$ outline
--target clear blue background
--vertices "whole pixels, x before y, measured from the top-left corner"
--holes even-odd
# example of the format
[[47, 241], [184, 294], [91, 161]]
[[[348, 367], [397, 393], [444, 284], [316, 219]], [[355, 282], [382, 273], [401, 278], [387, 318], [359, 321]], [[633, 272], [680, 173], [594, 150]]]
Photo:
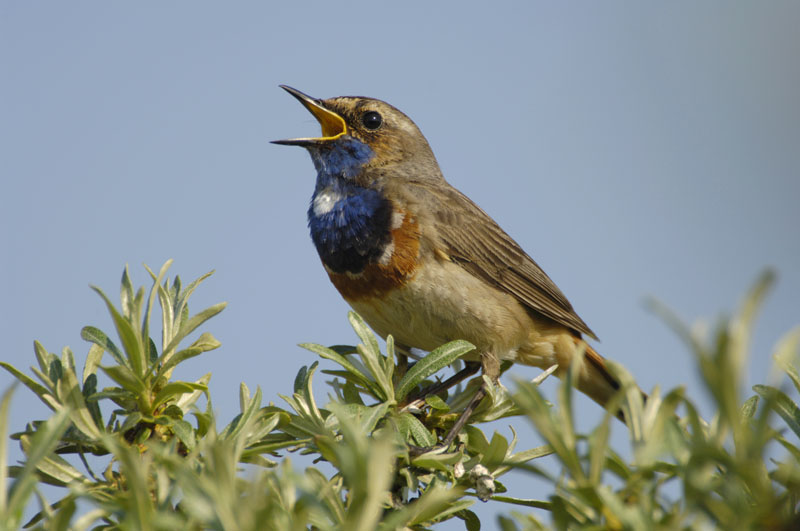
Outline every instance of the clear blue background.
[[[691, 356], [663, 323], [644, 308], [643, 297], [654, 294], [690, 321], [731, 309], [764, 266], [776, 268], [780, 281], [764, 308], [747, 384], [766, 381], [770, 350], [779, 335], [800, 322], [800, 60], [800, 4], [793, 2], [676, 2], [665, 5], [629, 3], [454, 3], [176, 2], [143, 4], [69, 1], [0, 3], [0, 235], [3, 359], [23, 369], [33, 363], [33, 338], [56, 353], [69, 344], [81, 359], [88, 347], [78, 336], [86, 323], [112, 329], [100, 299], [86, 287], [93, 282], [115, 298], [122, 269], [127, 262], [137, 284], [150, 282], [141, 263], [157, 268], [168, 258], [176, 259], [172, 271], [188, 281], [213, 268], [217, 273], [194, 295], [194, 310], [225, 299], [230, 307], [207, 326], [224, 346], [188, 364], [176, 377], [191, 380], [211, 370], [215, 407], [224, 423], [236, 415], [238, 382], [262, 387], [269, 400], [289, 391], [298, 368], [315, 360], [297, 342], [352, 343], [345, 305], [326, 278], [307, 234], [305, 214], [314, 179], [313, 167], [303, 150], [270, 145], [271, 139], [317, 134], [314, 118], [276, 86], [284, 82], [318, 97], [366, 95], [386, 100], [409, 114], [426, 134], [449, 181], [478, 202], [543, 266], [602, 340], [597, 350], [629, 367], [644, 388], [684, 386], [705, 404]], [[26, 389], [19, 389], [13, 403], [12, 430], [47, 411]], [[509, 480], [513, 495], [545, 497], [543, 486], [523, 476]], [[593, 425], [602, 411], [584, 399], [577, 403], [584, 426]], [[521, 448], [540, 444], [531, 430], [512, 420], [522, 435]], [[485, 516], [506, 508], [490, 503], [477, 508]], [[615, 441], [625, 446], [625, 428], [616, 426]], [[534, 372], [521, 367], [511, 372], [529, 378]], [[13, 380], [1, 373], [0, 390]]]

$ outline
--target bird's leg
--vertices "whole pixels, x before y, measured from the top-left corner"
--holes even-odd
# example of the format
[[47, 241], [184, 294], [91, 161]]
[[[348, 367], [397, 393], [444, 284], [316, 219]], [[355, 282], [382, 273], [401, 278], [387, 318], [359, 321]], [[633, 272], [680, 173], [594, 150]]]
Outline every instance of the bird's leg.
[[399, 382], [405, 375], [407, 372], [409, 367], [408, 360], [408, 355], [409, 349], [402, 345], [395, 344], [395, 353], [397, 361], [397, 364], [394, 376], [395, 383]]
[[466, 424], [470, 417], [481, 401], [486, 395], [486, 383], [484, 382], [467, 405], [442, 442], [440, 446], [447, 449], [452, 443]]
[[426, 397], [437, 394], [454, 386], [478, 372], [481, 366], [478, 362], [465, 362], [465, 368], [461, 370], [446, 380], [433, 384], [425, 388], [411, 396], [408, 401], [408, 407], [418, 401], [423, 401]]
[[[474, 395], [441, 443], [436, 447], [447, 449], [453, 442], [468, 421], [474, 411], [487, 393], [486, 388], [487, 382], [484, 381]], [[491, 353], [486, 353], [482, 356], [480, 366], [483, 370], [483, 374], [489, 377], [491, 381], [496, 383], [499, 378], [500, 372], [500, 362], [498, 358]], [[469, 374], [473, 374], [477, 371], [478, 363], [471, 363], [464, 369], [452, 377], [448, 381], [460, 375], [469, 368], [473, 371]], [[410, 452], [412, 456], [424, 453], [431, 449], [411, 447]], [[467, 378], [467, 374], [460, 379]]]
[[[484, 381], [446, 436], [441, 445], [445, 448], [449, 447], [461, 430], [466, 424], [470, 417], [481, 401], [487, 394], [486, 388], [487, 382]], [[488, 377], [494, 384], [498, 381], [500, 374], [500, 360], [492, 353], [488, 352], [481, 355], [481, 366], [483, 374]]]

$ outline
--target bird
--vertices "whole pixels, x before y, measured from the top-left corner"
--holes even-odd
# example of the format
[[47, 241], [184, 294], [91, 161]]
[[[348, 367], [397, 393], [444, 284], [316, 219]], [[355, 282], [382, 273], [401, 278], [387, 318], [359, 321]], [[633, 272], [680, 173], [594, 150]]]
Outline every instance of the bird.
[[[349, 96], [317, 99], [289, 86], [279, 85], [311, 112], [321, 126], [321, 136], [272, 141], [281, 145], [301, 146], [308, 151], [317, 172], [316, 181], [307, 216], [311, 238], [330, 280], [347, 303], [384, 339], [391, 333], [397, 347], [428, 352], [452, 340], [463, 339], [475, 345], [478, 358], [471, 371], [479, 369], [495, 383], [499, 376], [503, 360], [546, 369], [557, 365], [556, 375], [562, 376], [579, 355], [585, 355], [574, 386], [604, 407], [621, 385], [609, 371], [605, 360], [585, 340], [598, 338], [547, 274], [485, 211], [445, 180], [429, 143], [415, 123], [396, 107], [375, 98]], [[472, 410], [486, 393], [482, 386], [466, 409]], [[469, 415], [459, 418], [460, 430]], [[455, 437], [452, 430], [446, 440]]]

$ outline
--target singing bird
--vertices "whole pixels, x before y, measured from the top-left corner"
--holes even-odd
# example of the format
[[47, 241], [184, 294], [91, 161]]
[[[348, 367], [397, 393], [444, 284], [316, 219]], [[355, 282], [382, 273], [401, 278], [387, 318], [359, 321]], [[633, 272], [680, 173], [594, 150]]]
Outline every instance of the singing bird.
[[429, 351], [449, 341], [462, 338], [475, 345], [484, 374], [496, 381], [502, 360], [544, 368], [558, 365], [561, 376], [580, 352], [586, 353], [575, 387], [603, 406], [619, 387], [602, 358], [582, 337], [597, 337], [575, 311], [566, 297], [530, 256], [481, 208], [445, 180], [428, 142], [412, 120], [390, 104], [368, 97], [338, 97], [317, 100], [295, 89], [281, 85], [311, 112], [321, 125], [322, 137], [279, 140], [273, 143], [305, 147], [318, 173], [308, 213], [309, 232], [328, 276], [343, 298], [382, 338], [391, 333], [398, 346]]

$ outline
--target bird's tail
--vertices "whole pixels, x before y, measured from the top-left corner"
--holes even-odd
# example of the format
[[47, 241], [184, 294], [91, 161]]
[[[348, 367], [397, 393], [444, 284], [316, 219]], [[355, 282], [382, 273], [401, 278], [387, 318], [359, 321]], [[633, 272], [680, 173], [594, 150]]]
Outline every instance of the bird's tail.
[[[584, 393], [600, 405], [606, 407], [612, 396], [619, 390], [621, 386], [619, 382], [609, 371], [606, 364], [606, 360], [589, 345], [582, 340], [576, 340], [585, 346], [584, 362], [576, 385], [577, 389]], [[624, 421], [624, 418], [621, 412], [617, 412], [617, 416]], [[643, 399], [646, 400], [648, 395], [641, 391]]]

